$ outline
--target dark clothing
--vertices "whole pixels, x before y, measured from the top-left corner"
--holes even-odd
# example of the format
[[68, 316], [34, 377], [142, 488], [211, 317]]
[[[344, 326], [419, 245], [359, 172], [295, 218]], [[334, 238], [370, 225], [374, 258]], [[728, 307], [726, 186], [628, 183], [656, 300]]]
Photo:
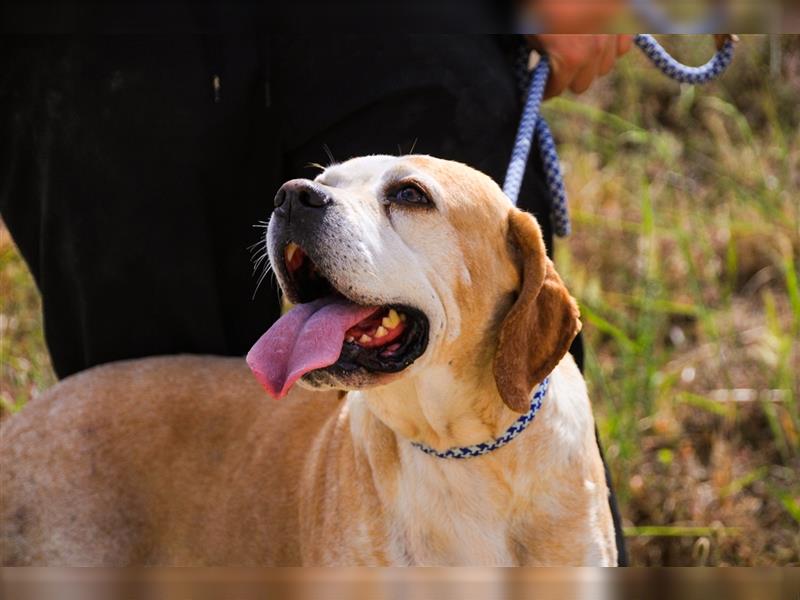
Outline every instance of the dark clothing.
[[[96, 364], [137, 356], [183, 352], [242, 355], [279, 314], [274, 280], [267, 277], [256, 295], [250, 248], [261, 232], [252, 225], [268, 218], [276, 189], [289, 178], [315, 175], [310, 162], [327, 164], [326, 145], [337, 161], [362, 154], [416, 152], [464, 161], [502, 181], [521, 106], [510, 62], [513, 49], [500, 38], [432, 36], [259, 37], [253, 36], [114, 37], [26, 39], [9, 50], [14, 57], [2, 89], [2, 144], [0, 208], [43, 294], [46, 336], [56, 372], [62, 377]], [[523, 206], [535, 212], [547, 229], [545, 192], [535, 174], [521, 194]], [[219, 76], [219, 98], [215, 103], [212, 80]]]
[[[243, 355], [280, 314], [275, 279], [266, 277], [257, 293], [249, 248], [264, 231], [253, 226], [269, 217], [275, 191], [288, 178], [315, 176], [311, 162], [327, 164], [326, 147], [337, 161], [364, 154], [422, 153], [466, 162], [502, 182], [522, 105], [512, 66], [518, 42], [509, 36], [290, 36], [260, 35], [252, 33], [213, 35], [5, 38], [0, 76], [0, 210], [42, 293], [46, 337], [55, 370], [60, 378], [99, 363], [141, 356], [180, 353]], [[552, 240], [546, 190], [534, 156], [520, 195], [520, 206], [537, 215], [550, 250]]]

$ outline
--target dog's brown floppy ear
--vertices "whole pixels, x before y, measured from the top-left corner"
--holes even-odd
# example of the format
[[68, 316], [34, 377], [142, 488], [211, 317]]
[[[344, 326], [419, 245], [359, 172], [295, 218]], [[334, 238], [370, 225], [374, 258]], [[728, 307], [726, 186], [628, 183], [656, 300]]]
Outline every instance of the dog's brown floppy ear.
[[540, 229], [533, 216], [513, 208], [509, 215], [509, 242], [521, 265], [521, 288], [517, 298], [502, 324], [493, 368], [496, 385], [505, 404], [514, 411], [524, 413], [530, 408], [530, 395], [534, 386], [542, 381], [555, 367], [567, 352], [571, 343], [581, 328], [577, 303], [570, 295], [547, 256]]

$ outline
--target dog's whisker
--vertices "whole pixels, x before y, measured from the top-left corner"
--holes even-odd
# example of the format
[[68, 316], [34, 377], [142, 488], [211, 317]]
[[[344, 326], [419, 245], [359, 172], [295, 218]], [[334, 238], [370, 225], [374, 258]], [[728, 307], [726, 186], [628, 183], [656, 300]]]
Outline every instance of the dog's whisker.
[[254, 268], [257, 268], [268, 256], [268, 251], [264, 246], [259, 252], [255, 253], [251, 260], [254, 264]]
[[330, 148], [327, 144], [323, 144], [323, 149], [327, 156], [329, 161], [329, 165], [327, 166], [330, 166], [336, 163], [336, 161], [332, 153]]
[[[264, 262], [268, 257], [266, 253], [258, 257], [258, 259], [254, 261], [253, 270], [254, 275], [264, 264]], [[271, 263], [267, 262], [265, 269], [270, 271], [271, 267]]]
[[250, 247], [254, 254], [252, 258], [253, 264], [253, 276], [258, 276], [255, 288], [251, 300], [254, 300], [261, 285], [268, 274], [272, 273], [272, 265], [268, 259], [269, 257], [266, 240], [266, 236], [258, 241]]
[[254, 265], [254, 269], [258, 267], [268, 255], [268, 251], [265, 249], [263, 249], [257, 253], [255, 253], [251, 259], [251, 261]]
[[247, 247], [247, 249], [251, 251], [251, 252], [255, 252], [262, 248], [266, 247], [266, 239], [263, 238]]
[[254, 300], [261, 285], [264, 280], [268, 274], [272, 276], [277, 283], [277, 279], [272, 271], [271, 264], [267, 260], [266, 266], [263, 270], [256, 284], [251, 300]]
[[257, 255], [261, 251], [266, 252], [267, 238], [265, 234], [259, 235], [259, 237], [256, 242], [247, 247], [249, 251], [253, 254]]

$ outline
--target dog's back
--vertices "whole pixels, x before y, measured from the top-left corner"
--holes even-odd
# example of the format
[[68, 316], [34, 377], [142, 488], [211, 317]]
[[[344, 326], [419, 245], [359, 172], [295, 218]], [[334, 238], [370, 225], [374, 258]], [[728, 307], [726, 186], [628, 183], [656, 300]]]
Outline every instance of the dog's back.
[[[184, 356], [121, 362], [96, 368], [64, 380], [6, 422], [0, 430], [0, 558], [3, 565], [229, 564], [272, 563], [291, 558], [292, 546], [278, 548], [268, 542], [277, 529], [293, 527], [286, 517], [296, 513], [285, 506], [293, 501], [293, 486], [272, 490], [263, 482], [294, 481], [302, 467], [303, 441], [314, 439], [300, 430], [318, 427], [339, 403], [316, 393], [314, 410], [298, 405], [297, 398], [280, 404], [267, 399], [241, 359]], [[181, 540], [179, 547], [168, 540]]]

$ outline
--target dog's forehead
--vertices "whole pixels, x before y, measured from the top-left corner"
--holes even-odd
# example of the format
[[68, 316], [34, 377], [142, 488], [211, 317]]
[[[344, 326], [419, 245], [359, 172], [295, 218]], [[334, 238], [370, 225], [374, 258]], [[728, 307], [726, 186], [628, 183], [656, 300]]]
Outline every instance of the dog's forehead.
[[356, 187], [366, 185], [380, 181], [385, 173], [400, 165], [404, 157], [396, 157], [384, 155], [372, 155], [354, 158], [327, 167], [321, 174], [317, 176], [316, 181], [326, 186], [339, 188]]
[[441, 159], [426, 155], [410, 155], [402, 156], [372, 155], [355, 158], [330, 166], [316, 178], [317, 182], [329, 187], [344, 189], [369, 188], [378, 191], [382, 185], [390, 184], [401, 179], [415, 179], [427, 184], [443, 196], [450, 196], [449, 192], [457, 192], [459, 204], [474, 204], [468, 200], [477, 200], [479, 204], [492, 204], [505, 210], [510, 206], [505, 197], [495, 183], [486, 175], [461, 163]]

